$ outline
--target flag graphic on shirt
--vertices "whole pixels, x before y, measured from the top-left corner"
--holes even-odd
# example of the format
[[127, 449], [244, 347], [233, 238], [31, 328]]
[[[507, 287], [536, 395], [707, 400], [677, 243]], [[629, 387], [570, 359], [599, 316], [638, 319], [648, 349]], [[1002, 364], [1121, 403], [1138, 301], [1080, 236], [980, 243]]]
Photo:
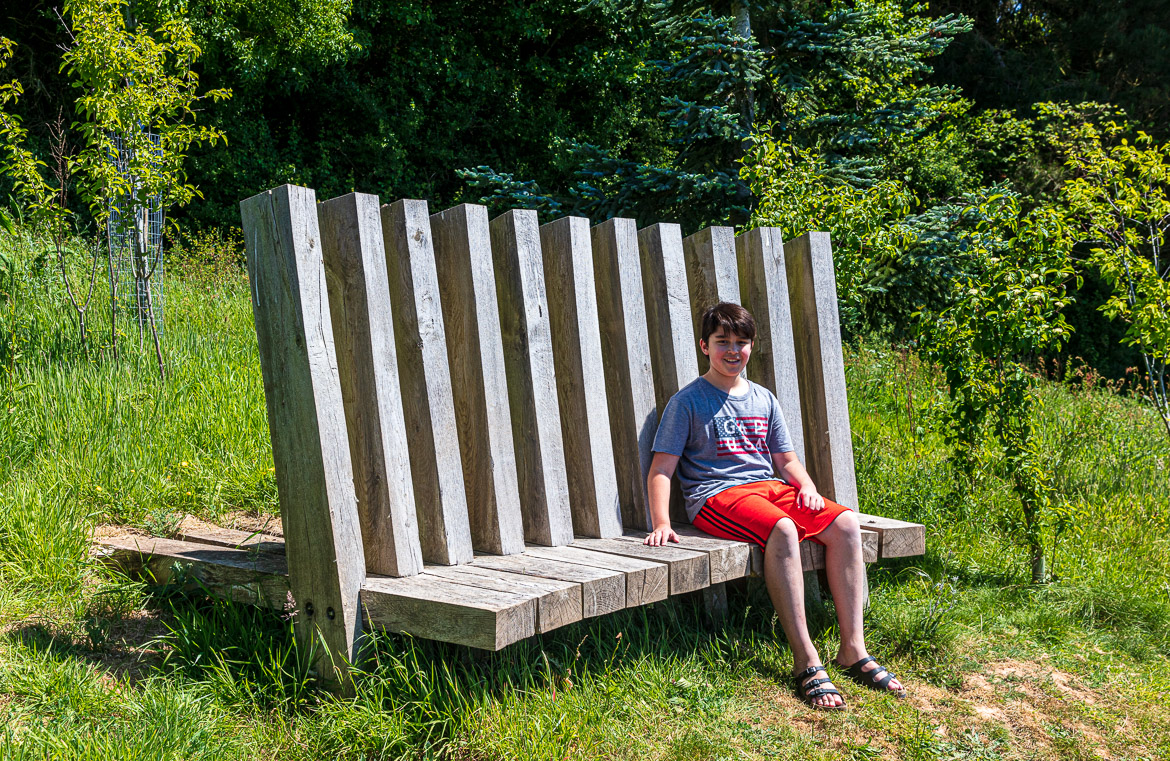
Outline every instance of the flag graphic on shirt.
[[770, 453], [766, 441], [768, 428], [768, 417], [751, 416], [737, 417], [726, 416], [713, 418], [716, 436], [716, 450], [718, 456], [731, 456], [741, 454], [758, 454], [766, 456]]

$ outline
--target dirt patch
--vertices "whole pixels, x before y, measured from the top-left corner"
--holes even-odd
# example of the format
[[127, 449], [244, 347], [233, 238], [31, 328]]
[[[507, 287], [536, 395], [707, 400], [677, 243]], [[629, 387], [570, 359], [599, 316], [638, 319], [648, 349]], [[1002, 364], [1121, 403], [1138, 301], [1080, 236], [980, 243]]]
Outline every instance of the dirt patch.
[[260, 514], [242, 511], [234, 511], [229, 513], [224, 517], [223, 526], [227, 528], [282, 537], [284, 536], [280, 516], [271, 514]]

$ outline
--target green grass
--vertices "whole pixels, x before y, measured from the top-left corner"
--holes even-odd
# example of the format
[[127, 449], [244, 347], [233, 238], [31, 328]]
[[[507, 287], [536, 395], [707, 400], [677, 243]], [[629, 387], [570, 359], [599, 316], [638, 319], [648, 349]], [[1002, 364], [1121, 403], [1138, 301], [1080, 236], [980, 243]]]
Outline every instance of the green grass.
[[[793, 699], [785, 680], [791, 658], [766, 597], [757, 584], [731, 590], [731, 619], [712, 630], [695, 600], [682, 599], [583, 622], [488, 655], [404, 637], [377, 636], [355, 696], [343, 699], [317, 689], [286, 620], [278, 614], [167, 589], [151, 589], [103, 570], [90, 558], [89, 531], [111, 521], [166, 534], [185, 512], [210, 520], [277, 512], [271, 455], [247, 286], [229, 241], [202, 241], [167, 282], [166, 342], [169, 379], [159, 384], [150, 350], [128, 334], [115, 361], [100, 300], [94, 307], [90, 351], [82, 351], [54, 272], [39, 267], [35, 240], [0, 238], [7, 269], [0, 273], [0, 598], [0, 758], [226, 758], [643, 759], [844, 758], [965, 759], [1088, 758], [1100, 748], [1108, 757], [1170, 758], [1170, 551], [1170, 448], [1156, 418], [1132, 398], [1069, 384], [1045, 383], [1041, 429], [1062, 506], [1075, 516], [1075, 529], [1057, 537], [1052, 585], [1030, 586], [1025, 552], [1010, 530], [1017, 502], [992, 451], [973, 483], [955, 480], [932, 408], [945, 393], [913, 354], [872, 343], [850, 349], [846, 358], [855, 454], [863, 510], [928, 524], [928, 553], [871, 569], [870, 646], [911, 686], [912, 698], [899, 702], [839, 681], [853, 709], [841, 716], [814, 715]], [[814, 621], [814, 635], [824, 657], [832, 656], [836, 633], [832, 619]]]

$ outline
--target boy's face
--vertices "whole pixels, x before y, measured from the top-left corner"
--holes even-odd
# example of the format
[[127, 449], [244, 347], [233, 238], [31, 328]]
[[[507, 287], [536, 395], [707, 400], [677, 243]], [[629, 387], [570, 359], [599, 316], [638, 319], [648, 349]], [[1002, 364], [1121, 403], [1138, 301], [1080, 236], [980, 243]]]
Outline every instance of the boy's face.
[[716, 332], [710, 335], [708, 341], [700, 341], [701, 350], [709, 357], [711, 369], [720, 374], [732, 378], [739, 376], [746, 366], [751, 353], [752, 341], [735, 333], [729, 333], [721, 326]]

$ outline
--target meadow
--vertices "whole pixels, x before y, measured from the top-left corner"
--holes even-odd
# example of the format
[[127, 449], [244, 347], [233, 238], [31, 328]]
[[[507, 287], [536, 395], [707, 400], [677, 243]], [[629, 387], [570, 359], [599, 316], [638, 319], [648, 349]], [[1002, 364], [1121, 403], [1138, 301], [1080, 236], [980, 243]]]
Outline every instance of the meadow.
[[[224, 525], [253, 526], [278, 515], [256, 342], [238, 240], [211, 236], [178, 246], [167, 273], [164, 332], [169, 378], [160, 383], [149, 344], [123, 325], [118, 359], [113, 358], [99, 281], [88, 349], [81, 345], [44, 243], [20, 230], [0, 237], [0, 618], [0, 759], [432, 758], [437, 759], [1065, 759], [1170, 759], [1170, 447], [1156, 416], [1124, 389], [1080, 365], [1036, 368], [1043, 398], [1041, 429], [1063, 521], [1052, 551], [1053, 583], [1030, 585], [1026, 554], [1012, 530], [1016, 500], [992, 451], [970, 479], [955, 474], [933, 409], [946, 392], [912, 350], [869, 339], [849, 346], [846, 361], [861, 509], [927, 524], [927, 556], [871, 566], [870, 646], [908, 685], [912, 696], [901, 702], [838, 680], [851, 709], [835, 716], [811, 712], [790, 695], [788, 650], [762, 590], [755, 582], [732, 589], [729, 620], [712, 627], [695, 599], [680, 599], [577, 624], [490, 655], [400, 636], [379, 635], [350, 699], [318, 690], [282, 616], [119, 576], [95, 562], [89, 537], [101, 525], [122, 524], [162, 534], [174, 531], [185, 515]], [[835, 652], [832, 607], [814, 619], [823, 657]]]

